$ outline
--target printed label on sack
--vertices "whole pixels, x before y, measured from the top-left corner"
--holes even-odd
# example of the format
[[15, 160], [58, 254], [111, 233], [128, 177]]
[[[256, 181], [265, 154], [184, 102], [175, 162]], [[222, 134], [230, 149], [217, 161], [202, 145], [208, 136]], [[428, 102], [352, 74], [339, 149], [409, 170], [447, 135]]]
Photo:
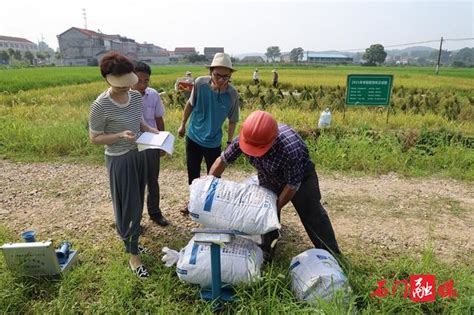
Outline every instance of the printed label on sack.
[[[218, 187], [216, 196], [214, 196], [216, 200], [236, 205], [244, 205], [250, 207], [269, 207], [268, 193], [257, 186], [253, 186], [235, 185], [222, 185], [222, 183]], [[246, 188], [242, 190], [243, 186]]]
[[[251, 251], [253, 251], [255, 247], [250, 241], [246, 241], [236, 240], [234, 242], [225, 246], [220, 248], [221, 255], [243, 257], [247, 257]], [[210, 245], [205, 245], [195, 246], [198, 244], [194, 243], [192, 249], [191, 255], [189, 263], [191, 264], [195, 264], [197, 256], [202, 254], [203, 255], [209, 255], [210, 249]]]

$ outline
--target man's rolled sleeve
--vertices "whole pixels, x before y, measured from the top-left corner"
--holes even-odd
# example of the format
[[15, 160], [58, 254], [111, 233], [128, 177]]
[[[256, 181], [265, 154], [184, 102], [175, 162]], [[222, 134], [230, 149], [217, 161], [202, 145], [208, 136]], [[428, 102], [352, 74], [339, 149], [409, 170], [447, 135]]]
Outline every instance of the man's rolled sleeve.
[[284, 176], [288, 186], [296, 191], [298, 190], [304, 177], [305, 173], [305, 169], [303, 161], [302, 162], [303, 158], [299, 152], [292, 151], [290, 157], [287, 162], [286, 172], [285, 172]]
[[291, 167], [293, 168], [287, 170], [287, 172], [285, 176], [287, 180], [287, 185], [292, 189], [296, 191], [298, 190], [300, 186], [304, 176], [304, 168], [303, 168], [299, 165], [296, 167]]
[[242, 152], [239, 146], [238, 138], [237, 138], [232, 141], [232, 142], [221, 154], [222, 161], [227, 165], [233, 163], [242, 153]]
[[157, 92], [155, 95], [154, 105], [155, 103], [155, 117], [164, 117], [165, 113], [165, 109], [162, 102], [160, 95]]
[[228, 118], [230, 122], [235, 123], [237, 123], [239, 120], [240, 112], [239, 97], [237, 93], [235, 92], [231, 94], [231, 98], [232, 102], [231, 109], [229, 112]]

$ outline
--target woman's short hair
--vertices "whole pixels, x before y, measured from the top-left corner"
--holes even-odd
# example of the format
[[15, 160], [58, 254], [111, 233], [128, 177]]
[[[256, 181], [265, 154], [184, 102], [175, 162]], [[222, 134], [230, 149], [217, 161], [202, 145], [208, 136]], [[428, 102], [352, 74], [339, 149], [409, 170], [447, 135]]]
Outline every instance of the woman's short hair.
[[104, 78], [109, 74], [116, 75], [121, 75], [129, 73], [134, 71], [134, 67], [131, 61], [126, 57], [116, 52], [110, 52], [104, 55], [100, 63], [100, 69], [101, 73]]

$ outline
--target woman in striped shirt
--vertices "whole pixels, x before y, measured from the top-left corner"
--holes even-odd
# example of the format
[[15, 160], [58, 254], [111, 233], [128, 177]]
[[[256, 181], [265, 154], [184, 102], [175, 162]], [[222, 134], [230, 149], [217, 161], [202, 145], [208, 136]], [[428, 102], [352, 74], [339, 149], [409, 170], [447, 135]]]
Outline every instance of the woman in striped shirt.
[[89, 129], [90, 140], [94, 144], [101, 144], [105, 146], [105, 156], [115, 217], [117, 231], [124, 243], [126, 252], [130, 254], [129, 264], [132, 271], [140, 278], [147, 278], [149, 273], [146, 267], [142, 264], [139, 253], [147, 250], [138, 244], [140, 225], [143, 209], [146, 178], [146, 163], [144, 153], [137, 150], [136, 140], [141, 133], [145, 131], [158, 133], [157, 129], [149, 127], [142, 120], [142, 98], [139, 92], [130, 89], [138, 80], [131, 61], [124, 56], [117, 53], [112, 52], [105, 55], [100, 64], [101, 73], [110, 87], [100, 95], [93, 103], [90, 110]]

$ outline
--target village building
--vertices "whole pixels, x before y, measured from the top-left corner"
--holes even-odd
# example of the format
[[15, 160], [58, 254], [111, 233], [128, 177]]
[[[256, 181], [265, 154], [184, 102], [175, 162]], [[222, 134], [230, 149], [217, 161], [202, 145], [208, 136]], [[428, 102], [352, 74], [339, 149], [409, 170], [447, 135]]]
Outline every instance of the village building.
[[36, 53], [38, 50], [38, 45], [24, 38], [16, 37], [4, 36], [0, 35], [0, 50], [5, 50], [11, 49], [16, 50], [22, 52], [31, 51], [29, 52]]
[[74, 66], [95, 65], [99, 64], [103, 56], [110, 51], [116, 51], [134, 60], [142, 60], [151, 63], [165, 63], [169, 62], [169, 56], [164, 48], [150, 44], [142, 44], [138, 43], [133, 39], [118, 35], [110, 35], [85, 29], [74, 27], [71, 28], [57, 36], [58, 40], [60, 53], [63, 60], [63, 64], [67, 66]]
[[208, 60], [212, 60], [215, 54], [220, 52], [224, 53], [224, 47], [204, 47], [204, 55]]

